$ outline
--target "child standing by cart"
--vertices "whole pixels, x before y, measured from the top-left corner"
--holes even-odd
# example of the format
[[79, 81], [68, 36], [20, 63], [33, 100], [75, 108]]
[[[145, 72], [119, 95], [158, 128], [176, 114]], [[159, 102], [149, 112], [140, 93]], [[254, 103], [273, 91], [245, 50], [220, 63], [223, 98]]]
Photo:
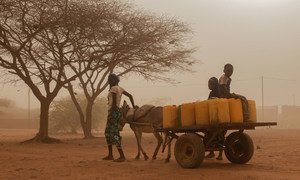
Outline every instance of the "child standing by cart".
[[[211, 77], [208, 82], [208, 86], [211, 91], [209, 94], [208, 100], [209, 99], [220, 98], [221, 96], [221, 94], [218, 79], [215, 77]], [[220, 141], [219, 139], [223, 139], [221, 141], [223, 141], [224, 138], [223, 138], [226, 133], [226, 130], [224, 134], [224, 132], [221, 132], [221, 134], [218, 134], [216, 139], [218, 140], [216, 141]], [[214, 151], [210, 151], [210, 153], [205, 157], [208, 158], [214, 158], [215, 156]], [[206, 141], [213, 136], [213, 132], [207, 132], [206, 135]], [[220, 160], [224, 159], [222, 157], [223, 152], [222, 149], [219, 153], [218, 157], [215, 159]], [[222, 142], [220, 143], [222, 144]]]

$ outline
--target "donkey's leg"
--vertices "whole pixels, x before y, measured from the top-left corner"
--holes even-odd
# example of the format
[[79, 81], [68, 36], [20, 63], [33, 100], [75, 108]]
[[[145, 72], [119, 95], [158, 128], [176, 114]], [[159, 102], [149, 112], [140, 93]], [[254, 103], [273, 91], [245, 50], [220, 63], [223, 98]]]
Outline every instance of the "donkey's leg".
[[141, 143], [142, 133], [143, 132], [138, 131], [137, 136], [138, 134], [138, 139], [140, 147], [140, 148], [144, 156], [145, 161], [146, 160], [150, 159], [149, 158], [143, 148]]
[[169, 162], [171, 157], [171, 143], [173, 139], [170, 139], [170, 137], [167, 138], [171, 140], [170, 141], [168, 145], [168, 154], [166, 160], [165, 158], [165, 162]]
[[140, 159], [140, 154], [141, 148], [140, 147], [140, 143], [137, 130], [135, 129], [133, 129], [136, 139], [138, 148], [138, 152], [135, 158], [136, 160]]
[[152, 157], [153, 160], [156, 159], [157, 154], [161, 146], [163, 141], [162, 136], [158, 133], [160, 132], [155, 132], [153, 133], [157, 140], [157, 146]]

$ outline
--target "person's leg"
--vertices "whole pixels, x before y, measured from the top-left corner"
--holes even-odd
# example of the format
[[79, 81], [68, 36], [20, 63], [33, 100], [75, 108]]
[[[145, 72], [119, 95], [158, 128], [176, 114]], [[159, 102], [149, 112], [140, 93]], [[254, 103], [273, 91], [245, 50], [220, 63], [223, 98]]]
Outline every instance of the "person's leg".
[[223, 150], [219, 151], [219, 154], [217, 158], [215, 159], [219, 160], [223, 160], [222, 153], [223, 155]]
[[112, 112], [111, 121], [111, 128], [110, 130], [111, 134], [111, 138], [112, 144], [115, 144], [117, 148], [120, 155], [120, 157], [119, 158], [114, 160], [114, 162], [121, 162], [125, 161], [125, 157], [122, 149], [121, 142], [121, 138], [119, 130], [119, 121], [121, 116], [120, 111], [118, 108], [117, 111]]
[[118, 151], [120, 155], [120, 157], [119, 158], [114, 160], [114, 162], [124, 162], [126, 160], [121, 144], [121, 136], [117, 141], [116, 139], [116, 144]]
[[250, 116], [249, 114], [248, 103], [248, 99], [247, 101], [246, 97], [243, 96], [238, 94], [233, 93], [231, 94], [232, 98], [236, 98], [241, 100], [243, 113], [243, 117], [244, 121], [248, 121]]
[[244, 121], [248, 121], [250, 116], [248, 106], [249, 108], [248, 101], [244, 96], [240, 96], [242, 97], [240, 98], [242, 103], [243, 115]]
[[210, 151], [210, 153], [209, 154], [204, 157], [206, 158], [214, 158], [215, 156], [214, 151]]
[[[227, 131], [228, 130], [222, 130], [224, 131], [220, 131], [218, 136], [219, 140], [218, 138], [219, 143], [219, 147], [221, 148], [225, 148], [225, 139]], [[222, 154], [223, 156], [223, 150], [220, 150], [219, 153], [218, 157], [215, 159], [219, 160], [223, 160]]]
[[114, 134], [114, 143], [116, 146], [120, 155], [120, 157], [119, 158], [114, 160], [114, 162], [121, 162], [125, 161], [125, 157], [124, 153], [122, 149], [121, 142], [122, 136], [121, 138], [120, 133], [118, 129], [115, 129]]
[[246, 97], [238, 94], [232, 93], [230, 96], [230, 98], [240, 99], [242, 104], [243, 113], [243, 117], [244, 121], [248, 122], [246, 121], [248, 121], [250, 116], [249, 113], [248, 105], [248, 101]]
[[118, 151], [120, 155], [120, 157], [119, 158], [114, 160], [114, 162], [124, 162], [126, 159], [124, 153], [122, 149], [122, 147], [118, 147]]
[[108, 154], [107, 156], [102, 159], [104, 160], [113, 160], [112, 144], [112, 136], [113, 138], [111, 131], [111, 125], [112, 124], [108, 123], [105, 130], [105, 134], [106, 142], [108, 146]]
[[113, 156], [112, 149], [112, 145], [108, 145], [108, 152], [109, 152], [108, 156], [104, 157], [103, 160], [113, 160], [114, 159]]
[[[204, 138], [204, 143], [206, 147], [207, 145], [208, 147], [207, 142], [208, 144], [213, 135], [213, 132], [208, 131], [207, 133], [206, 131]], [[214, 158], [215, 156], [214, 151], [210, 151], [208, 155], [205, 156], [205, 158]], [[211, 142], [210, 143], [211, 145]]]

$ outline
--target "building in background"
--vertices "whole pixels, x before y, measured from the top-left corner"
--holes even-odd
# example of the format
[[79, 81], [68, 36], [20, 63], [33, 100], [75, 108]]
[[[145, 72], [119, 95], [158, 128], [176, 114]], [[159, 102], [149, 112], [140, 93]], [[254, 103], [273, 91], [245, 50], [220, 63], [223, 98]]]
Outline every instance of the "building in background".
[[261, 106], [258, 106], [257, 109], [257, 118], [259, 122], [278, 122], [279, 114], [279, 107], [277, 106], [264, 106], [263, 110]]
[[300, 128], [300, 106], [294, 106], [286, 105], [281, 107], [281, 112], [279, 116], [278, 124], [282, 127], [287, 128]]

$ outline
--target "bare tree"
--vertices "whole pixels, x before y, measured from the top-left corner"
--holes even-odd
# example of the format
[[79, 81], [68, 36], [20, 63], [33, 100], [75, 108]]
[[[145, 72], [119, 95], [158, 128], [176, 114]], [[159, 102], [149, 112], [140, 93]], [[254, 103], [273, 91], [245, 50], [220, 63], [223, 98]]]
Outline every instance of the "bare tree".
[[72, 6], [69, 6], [68, 0], [43, 0], [39, 1], [33, 0], [2, 0], [0, 3], [0, 66], [5, 69], [14, 76], [7, 77], [11, 83], [18, 81], [22, 81], [29, 86], [35, 96], [40, 102], [40, 126], [39, 131], [34, 140], [45, 142], [51, 142], [55, 139], [48, 137], [48, 130], [49, 108], [50, 104], [64, 85], [69, 83], [86, 72], [89, 68], [95, 67], [95, 64], [90, 58], [80, 73], [76, 73], [69, 71], [70, 67], [77, 67], [78, 61], [76, 53], [84, 49], [89, 45], [88, 38], [90, 29], [88, 21], [82, 18], [77, 14], [78, 10]]
[[[106, 79], [109, 74], [114, 72], [121, 76], [129, 73], [143, 76], [146, 80], [160, 80], [169, 81], [170, 79], [165, 77], [165, 73], [174, 70], [190, 71], [190, 67], [194, 62], [190, 57], [193, 50], [185, 44], [190, 31], [187, 25], [173, 18], [159, 17], [134, 9], [130, 4], [115, 2], [105, 6], [102, 4], [106, 1], [96, 0], [89, 3], [83, 2], [84, 10], [92, 12], [108, 12], [106, 16], [96, 13], [93, 23], [100, 26], [96, 26], [90, 40], [94, 47], [88, 51], [78, 51], [77, 56], [83, 61], [78, 61], [80, 64], [71, 67], [74, 73], [78, 74], [82, 72], [81, 68], [86, 66], [86, 59], [97, 58], [101, 63], [100, 67], [88, 71], [78, 78], [79, 82], [69, 82], [67, 88], [79, 113], [82, 127], [84, 132], [85, 138], [89, 138], [93, 137], [91, 132], [92, 122], [92, 113], [94, 101], [108, 86]], [[87, 104], [85, 108], [81, 107], [74, 93], [78, 88], [82, 90], [86, 98]], [[76, 84], [79, 84], [79, 88]]]

